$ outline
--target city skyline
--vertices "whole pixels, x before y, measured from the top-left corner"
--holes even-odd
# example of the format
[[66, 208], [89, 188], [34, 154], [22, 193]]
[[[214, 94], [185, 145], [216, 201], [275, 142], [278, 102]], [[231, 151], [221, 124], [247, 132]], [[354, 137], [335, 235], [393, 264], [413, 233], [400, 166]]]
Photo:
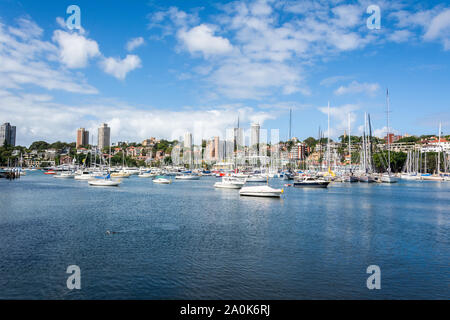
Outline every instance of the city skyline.
[[349, 113], [353, 133], [361, 134], [364, 112], [371, 113], [375, 135], [382, 136], [385, 131], [385, 89], [389, 87], [391, 102], [391, 123], [394, 133], [425, 134], [435, 133], [441, 120], [444, 134], [450, 124], [448, 81], [448, 18], [450, 8], [442, 2], [419, 4], [412, 2], [397, 4], [381, 2], [381, 30], [366, 28], [368, 2], [319, 3], [313, 8], [310, 1], [241, 1], [222, 4], [206, 3], [194, 5], [179, 1], [163, 3], [122, 3], [99, 10], [87, 1], [78, 1], [81, 12], [81, 30], [69, 30], [66, 25], [68, 2], [45, 2], [22, 1], [20, 5], [14, 2], [0, 3], [0, 36], [5, 45], [0, 49], [0, 120], [17, 124], [17, 144], [28, 145], [33, 141], [50, 139], [68, 141], [79, 126], [95, 133], [100, 122], [111, 124], [111, 140], [140, 141], [151, 135], [173, 140], [190, 130], [195, 136], [209, 137], [223, 135], [226, 128], [234, 127], [237, 116], [245, 127], [257, 122], [269, 129], [280, 128], [280, 140], [288, 139], [289, 109], [293, 109], [292, 135], [304, 139], [327, 127], [327, 101], [331, 102], [331, 136], [335, 138], [345, 131]]

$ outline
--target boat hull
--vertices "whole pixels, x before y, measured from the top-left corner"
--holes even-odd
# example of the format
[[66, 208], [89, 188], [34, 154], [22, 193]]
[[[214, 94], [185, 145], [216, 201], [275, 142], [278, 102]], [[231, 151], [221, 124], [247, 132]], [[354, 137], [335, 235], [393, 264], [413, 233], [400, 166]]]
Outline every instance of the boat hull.
[[216, 188], [233, 189], [241, 189], [242, 187], [242, 185], [236, 184], [232, 184], [217, 182], [219, 183], [215, 183], [214, 186]]
[[294, 182], [294, 187], [301, 188], [327, 188], [330, 182], [329, 181], [326, 181], [322, 182], [314, 182], [310, 183], [300, 182]]
[[119, 186], [121, 182], [122, 181], [106, 180], [98, 179], [88, 180], [89, 185], [96, 186]]

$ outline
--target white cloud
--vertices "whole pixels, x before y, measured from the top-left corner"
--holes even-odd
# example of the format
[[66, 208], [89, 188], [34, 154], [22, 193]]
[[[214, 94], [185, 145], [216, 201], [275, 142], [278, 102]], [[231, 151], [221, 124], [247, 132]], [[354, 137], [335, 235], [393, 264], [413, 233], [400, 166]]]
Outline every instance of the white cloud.
[[[365, 12], [364, 4], [344, 5], [322, 2], [302, 1], [301, 6], [295, 6], [292, 1], [282, 2], [257, 0], [245, 2], [231, 2], [218, 7], [224, 12], [207, 17], [210, 24], [198, 23], [198, 16], [189, 14], [173, 7], [166, 11], [151, 15], [151, 27], [162, 27], [164, 37], [170, 34], [175, 35], [182, 47], [194, 55], [201, 53], [210, 72], [202, 77], [209, 95], [225, 96], [234, 99], [259, 99], [263, 96], [280, 93], [284, 95], [289, 95], [297, 92], [306, 95], [311, 92], [303, 82], [305, 65], [310, 66], [323, 59], [328, 59], [342, 52], [359, 49], [374, 41], [376, 37], [370, 33], [360, 33], [361, 28], [365, 27], [365, 21], [361, 18]], [[221, 30], [226, 37], [217, 35], [216, 30]], [[290, 16], [293, 11], [303, 15]], [[220, 55], [220, 59], [210, 59], [215, 55]]]
[[[334, 138], [338, 137], [344, 133], [345, 130], [348, 134], [348, 122], [350, 116], [350, 124], [351, 128], [354, 128], [357, 118], [355, 111], [359, 110], [360, 106], [353, 104], [348, 104], [336, 107], [330, 106], [330, 138]], [[319, 107], [318, 110], [324, 114], [328, 116], [328, 106], [324, 107]], [[328, 130], [325, 131], [325, 136], [328, 137]], [[350, 129], [352, 132], [357, 131], [354, 129]]]
[[397, 30], [392, 33], [388, 36], [388, 38], [390, 41], [399, 43], [408, 41], [413, 38], [414, 38], [414, 34], [410, 31], [406, 29], [401, 29], [403, 30]]
[[[383, 126], [385, 127], [375, 129], [373, 132], [373, 136], [380, 138], [385, 138], [387, 134], [388, 131], [387, 126]], [[393, 133], [397, 135], [400, 133], [397, 130], [390, 128], [390, 133]]]
[[[443, 45], [445, 50], [450, 50], [450, 8], [443, 8], [442, 5], [438, 5], [433, 8], [428, 10], [417, 10], [414, 12], [403, 10], [395, 11], [389, 15], [397, 19], [397, 27], [410, 30], [410, 31], [417, 28], [421, 28], [424, 32], [423, 36], [423, 40], [428, 41], [440, 41]], [[395, 41], [395, 36], [393, 40], [391, 37], [391, 40]]]
[[[177, 139], [187, 131], [192, 132], [196, 141], [218, 135], [224, 137], [227, 128], [235, 127], [237, 115], [240, 116], [241, 124], [253, 121], [259, 121], [262, 125], [265, 120], [275, 117], [270, 111], [258, 111], [252, 108], [241, 105], [226, 105], [199, 107], [188, 107], [175, 111], [149, 107], [145, 109], [139, 108], [109, 100], [77, 105], [70, 105], [53, 102], [51, 95], [39, 95], [14, 94], [5, 90], [0, 92], [0, 118], [6, 118], [17, 127], [17, 140], [19, 145], [30, 145], [33, 141], [42, 140], [53, 142], [59, 140], [68, 142], [75, 141], [77, 128], [81, 126], [87, 128], [92, 134], [96, 135], [98, 126], [104, 121], [111, 127], [112, 141], [141, 141], [152, 136], [169, 139]], [[13, 109], [14, 113], [9, 112]]]
[[179, 30], [178, 37], [182, 42], [190, 53], [194, 53], [201, 52], [206, 58], [212, 55], [229, 53], [233, 49], [228, 39], [218, 36], [214, 36], [214, 27], [204, 24], [202, 24], [187, 31], [183, 29]]
[[350, 79], [352, 78], [349, 76], [334, 76], [323, 79], [319, 84], [327, 87], [332, 85], [338, 82], [339, 82]]
[[426, 32], [424, 36], [424, 39], [429, 41], [439, 39], [443, 42], [444, 48], [446, 50], [450, 50], [450, 9], [447, 9], [436, 16], [432, 19]]
[[100, 64], [104, 72], [112, 75], [118, 79], [124, 80], [127, 74], [127, 73], [133, 70], [141, 67], [141, 62], [140, 58], [136, 55], [127, 55], [123, 60], [110, 57], [102, 60]]
[[61, 62], [65, 64], [69, 68], [82, 68], [86, 67], [89, 59], [100, 55], [99, 47], [96, 41], [86, 38], [82, 35], [75, 33], [70, 33], [65, 31], [59, 30], [55, 30], [53, 36], [52, 40], [59, 44], [59, 55]]
[[374, 96], [379, 89], [380, 88], [379, 84], [375, 83], [360, 83], [356, 81], [352, 81], [348, 86], [341, 86], [333, 92], [337, 95], [352, 94], [360, 93], [364, 93], [370, 96]]
[[60, 90], [77, 93], [97, 93], [96, 89], [86, 83], [82, 75], [78, 74], [76, 77], [66, 70], [54, 66], [54, 62], [58, 60], [59, 50], [53, 43], [41, 39], [43, 33], [42, 29], [31, 20], [27, 19], [19, 19], [16, 26], [6, 26], [0, 22], [0, 88], [9, 88], [22, 89], [24, 85], [29, 85], [38, 86], [50, 90]]
[[131, 39], [127, 42], [126, 47], [127, 51], [131, 52], [132, 51], [141, 46], [144, 44], [144, 40], [142, 37], [138, 37], [136, 38]]

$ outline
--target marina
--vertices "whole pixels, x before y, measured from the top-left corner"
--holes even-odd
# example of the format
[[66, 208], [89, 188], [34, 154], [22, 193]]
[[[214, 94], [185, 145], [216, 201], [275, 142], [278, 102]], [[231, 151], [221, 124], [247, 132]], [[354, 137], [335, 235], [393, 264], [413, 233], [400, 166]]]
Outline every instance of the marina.
[[[330, 298], [334, 299], [387, 298], [436, 299], [445, 298], [448, 290], [443, 271], [449, 260], [449, 229], [450, 183], [443, 181], [412, 181], [400, 179], [396, 184], [332, 183], [325, 189], [283, 187], [283, 178], [269, 179], [269, 185], [285, 190], [279, 199], [239, 196], [239, 190], [213, 188], [219, 179], [213, 176], [204, 176], [193, 182], [175, 180], [169, 187], [152, 183], [150, 179], [140, 179], [135, 174], [115, 188], [87, 187], [87, 182], [73, 179], [54, 179], [37, 170], [15, 181], [0, 180], [0, 244], [2, 287], [0, 298], [81, 299], [264, 299]], [[70, 263], [82, 266], [84, 278], [82, 291], [65, 291], [66, 268]], [[365, 287], [366, 267], [371, 264], [381, 265], [384, 288], [374, 294]], [[331, 286], [340, 290], [328, 290]]]

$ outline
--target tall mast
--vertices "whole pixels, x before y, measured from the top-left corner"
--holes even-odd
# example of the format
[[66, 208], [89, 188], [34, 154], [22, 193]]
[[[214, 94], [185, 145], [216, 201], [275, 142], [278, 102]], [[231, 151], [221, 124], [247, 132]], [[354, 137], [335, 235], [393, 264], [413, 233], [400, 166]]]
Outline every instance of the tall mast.
[[388, 174], [390, 174], [391, 170], [390, 163], [391, 165], [390, 156], [390, 131], [389, 114], [390, 112], [389, 107], [390, 109], [389, 100], [389, 93], [387, 88], [386, 92], [387, 106], [387, 134], [388, 152]]
[[439, 132], [438, 149], [438, 157], [437, 172], [438, 176], [440, 173], [440, 154], [441, 144], [440, 146], [441, 138], [441, 121], [439, 124]]
[[290, 109], [289, 125], [289, 141], [290, 141], [292, 137], [291, 138], [291, 133], [292, 117], [292, 109]]
[[330, 167], [330, 103], [328, 100], [328, 132], [327, 149], [327, 154], [328, 170]]
[[351, 154], [351, 128], [350, 117], [350, 113], [348, 113], [348, 130], [349, 134], [348, 143], [349, 159], [350, 171], [351, 169], [351, 161], [352, 163]]

